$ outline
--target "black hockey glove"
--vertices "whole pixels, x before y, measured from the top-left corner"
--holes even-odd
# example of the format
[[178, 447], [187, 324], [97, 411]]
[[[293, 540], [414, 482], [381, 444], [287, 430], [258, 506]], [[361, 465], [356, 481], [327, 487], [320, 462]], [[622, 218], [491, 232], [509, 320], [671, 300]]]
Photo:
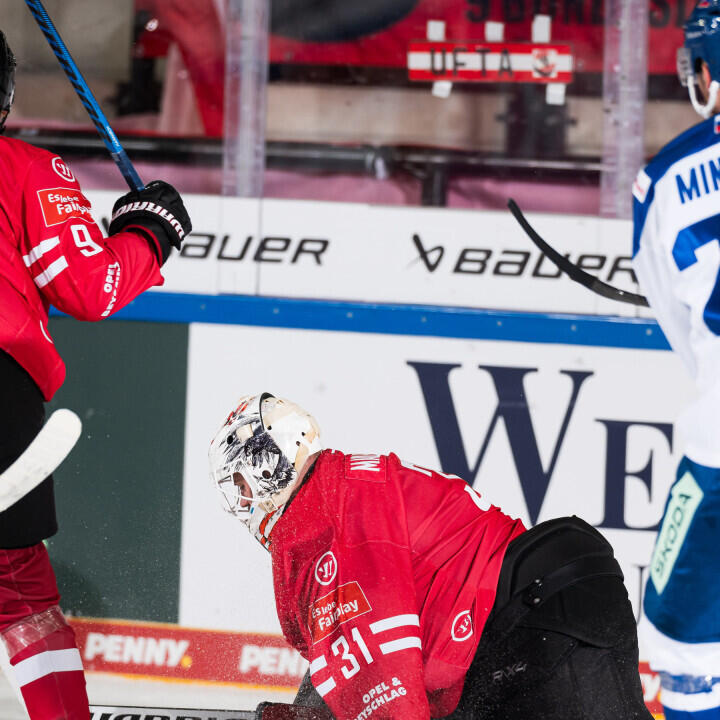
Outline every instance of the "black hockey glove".
[[193, 230], [191, 222], [180, 195], [174, 187], [163, 181], [151, 181], [143, 190], [129, 192], [118, 199], [114, 206], [109, 231], [110, 235], [126, 230], [140, 231], [156, 252], [160, 254], [159, 260], [161, 265], [168, 259], [172, 246], [179, 250], [184, 237]]

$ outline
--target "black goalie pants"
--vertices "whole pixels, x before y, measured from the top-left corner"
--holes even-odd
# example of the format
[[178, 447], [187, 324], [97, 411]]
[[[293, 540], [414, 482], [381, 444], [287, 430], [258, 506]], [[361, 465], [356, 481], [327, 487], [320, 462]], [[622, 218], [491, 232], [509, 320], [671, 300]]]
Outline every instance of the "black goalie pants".
[[[643, 699], [639, 674], [636, 624], [621, 572], [608, 542], [595, 529], [575, 516], [543, 522], [515, 539], [509, 546], [503, 561], [496, 600], [483, 632], [473, 663], [468, 671], [459, 705], [445, 720], [652, 720]], [[306, 675], [294, 703], [301, 705], [327, 708]]]
[[545, 720], [627, 720], [652, 718], [644, 703], [639, 675], [636, 623], [620, 570], [609, 544], [595, 529], [575, 516], [542, 523], [515, 539], [509, 546], [502, 567], [497, 596], [473, 662], [467, 674], [460, 705], [450, 717], [454, 720], [524, 720], [535, 717]]
[[[45, 414], [43, 398], [39, 389], [28, 373], [7, 354], [0, 350], [0, 397], [2, 401], [0, 411], [0, 473], [9, 467], [24, 451], [44, 424]], [[31, 546], [56, 533], [57, 527], [52, 475], [7, 510], [0, 513], [0, 549], [7, 549]]]

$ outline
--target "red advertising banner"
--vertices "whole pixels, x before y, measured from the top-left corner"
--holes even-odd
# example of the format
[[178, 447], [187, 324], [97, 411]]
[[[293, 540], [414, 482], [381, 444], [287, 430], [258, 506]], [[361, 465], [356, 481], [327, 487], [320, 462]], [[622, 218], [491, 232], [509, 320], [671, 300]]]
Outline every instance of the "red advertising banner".
[[[329, 0], [319, 3], [302, 3], [297, 0], [274, 0], [272, 7], [272, 31], [270, 58], [272, 63], [397, 68], [406, 68], [408, 50], [412, 43], [428, 39], [428, 21], [442, 21], [445, 25], [444, 37], [460, 43], [485, 40], [486, 22], [503, 23], [503, 43], [530, 42], [532, 38], [531, 26], [534, 17], [540, 13], [551, 17], [550, 42], [571, 46], [577, 72], [602, 72], [603, 63], [604, 27], [604, 0], [366, 0], [362, 3], [350, 3], [345, 0]], [[683, 43], [682, 24], [694, 5], [693, 0], [649, 0], [648, 64], [650, 74], [676, 74], [676, 50]]]
[[524, 44], [431, 42], [414, 42], [409, 45], [408, 58], [408, 71], [410, 80], [419, 81], [500, 82], [571, 83], [573, 62], [569, 46]]
[[85, 669], [91, 671], [150, 677], [162, 679], [214, 682], [242, 685], [282, 688], [297, 688], [309, 664], [295, 650], [290, 648], [281, 636], [194, 629], [169, 624], [71, 618]]
[[[75, 632], [85, 670], [148, 677], [156, 679], [213, 682], [257, 687], [294, 689], [298, 686], [308, 667], [308, 663], [278, 635], [193, 629], [171, 624], [116, 620], [69, 618]], [[659, 700], [660, 677], [651, 670], [646, 662], [641, 662], [639, 668], [646, 705], [658, 720], [664, 718]], [[348, 611], [357, 613], [365, 610], [365, 600], [358, 588], [346, 588], [342, 601], [350, 603], [355, 599], [359, 606]], [[326, 611], [320, 606], [321, 614]]]

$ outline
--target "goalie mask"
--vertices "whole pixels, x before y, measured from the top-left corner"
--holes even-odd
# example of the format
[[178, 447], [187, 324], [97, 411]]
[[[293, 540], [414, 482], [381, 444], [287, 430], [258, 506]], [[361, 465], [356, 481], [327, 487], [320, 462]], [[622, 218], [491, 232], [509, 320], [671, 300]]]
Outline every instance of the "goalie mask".
[[4, 130], [5, 120], [11, 108], [14, 96], [15, 82], [15, 72], [16, 62], [13, 54], [9, 47], [4, 34], [0, 30], [0, 134]]
[[263, 546], [269, 548], [271, 532], [298, 484], [298, 476], [308, 457], [322, 449], [319, 439], [319, 428], [314, 418], [294, 403], [264, 393], [260, 395], [244, 397], [211, 442], [209, 454], [211, 480], [221, 494], [223, 508], [240, 519]]
[[[677, 61], [678, 74], [682, 85], [687, 86], [693, 107], [705, 119], [713, 113], [720, 87], [720, 0], [699, 0], [684, 26], [685, 44], [678, 50]], [[701, 60], [707, 64], [711, 80], [706, 104], [702, 105], [696, 95], [696, 73]]]

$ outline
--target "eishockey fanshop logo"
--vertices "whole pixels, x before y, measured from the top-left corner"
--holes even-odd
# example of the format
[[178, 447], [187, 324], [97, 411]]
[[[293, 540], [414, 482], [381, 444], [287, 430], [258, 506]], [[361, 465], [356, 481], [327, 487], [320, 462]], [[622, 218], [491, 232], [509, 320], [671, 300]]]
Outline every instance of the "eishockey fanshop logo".
[[185, 232], [181, 223], [175, 217], [175, 216], [166, 209], [149, 201], [137, 201], [120, 207], [112, 214], [111, 223], [121, 216], [129, 212], [138, 211], [142, 211], [155, 213], [169, 223], [176, 231], [180, 239], [184, 238]]

